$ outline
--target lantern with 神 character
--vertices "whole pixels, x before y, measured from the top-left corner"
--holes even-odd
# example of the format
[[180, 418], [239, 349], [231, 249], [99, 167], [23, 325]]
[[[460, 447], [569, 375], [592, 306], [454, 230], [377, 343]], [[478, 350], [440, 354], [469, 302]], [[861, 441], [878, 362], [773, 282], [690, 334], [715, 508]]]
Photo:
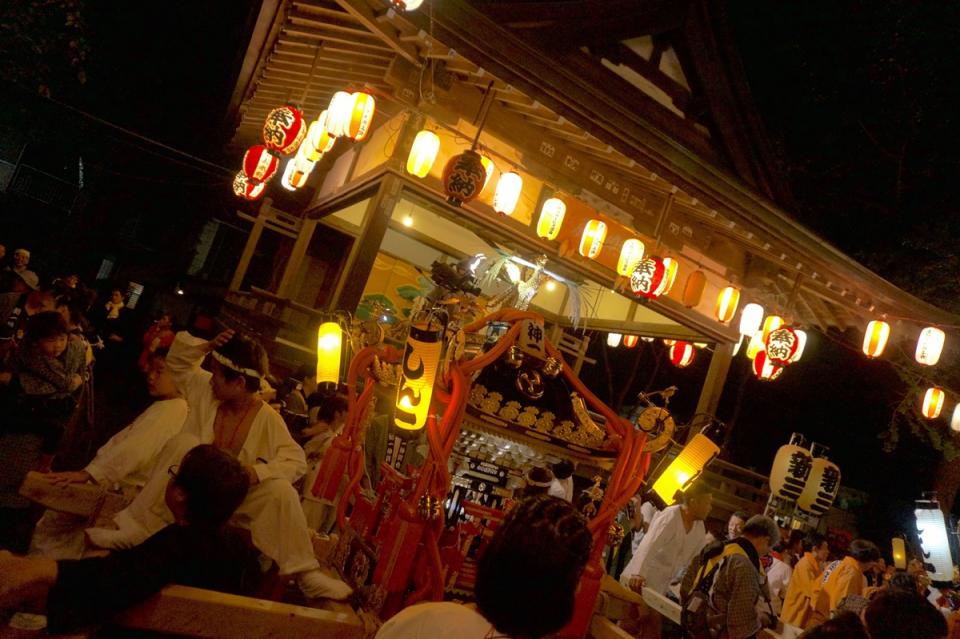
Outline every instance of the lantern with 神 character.
[[269, 112], [265, 120], [262, 132], [265, 146], [284, 155], [288, 155], [296, 151], [305, 136], [307, 128], [300, 110], [290, 105], [284, 105]]
[[783, 372], [783, 367], [772, 363], [767, 356], [766, 352], [761, 350], [756, 355], [753, 360], [753, 371], [756, 377], [762, 381], [771, 381], [775, 380], [781, 376]]
[[266, 183], [250, 180], [242, 171], [237, 173], [233, 181], [233, 191], [238, 196], [250, 200], [258, 199], [264, 192], [266, 187]]
[[918, 501], [915, 511], [917, 533], [919, 534], [924, 557], [923, 561], [931, 579], [939, 581], [951, 581], [953, 577], [953, 563], [944, 516], [937, 501]]
[[788, 327], [780, 327], [770, 332], [767, 336], [765, 346], [766, 355], [772, 364], [783, 366], [789, 365], [793, 360], [799, 348], [799, 339], [796, 332], [792, 329]]
[[795, 501], [802, 493], [809, 477], [812, 468], [813, 458], [810, 451], [794, 443], [795, 439], [791, 438], [791, 443], [779, 448], [774, 460], [769, 479], [770, 490], [775, 496], [786, 500]]
[[278, 157], [270, 152], [264, 145], [254, 145], [245, 152], [242, 163], [243, 171], [247, 178], [254, 182], [266, 182], [271, 179], [277, 170], [279, 161]]
[[455, 206], [459, 206], [472, 200], [479, 194], [483, 187], [486, 176], [486, 172], [481, 161], [481, 157], [476, 151], [468, 150], [453, 157], [447, 162], [443, 174], [443, 185], [448, 202]]
[[834, 501], [839, 491], [841, 478], [840, 469], [826, 458], [819, 457], [812, 459], [810, 472], [803, 490], [797, 500], [797, 506], [802, 510], [817, 516], [821, 516], [827, 512]]
[[659, 295], [658, 290], [666, 274], [666, 268], [661, 259], [654, 257], [649, 257], [642, 260], [638, 263], [630, 277], [630, 287], [633, 293], [638, 297], [656, 298]]

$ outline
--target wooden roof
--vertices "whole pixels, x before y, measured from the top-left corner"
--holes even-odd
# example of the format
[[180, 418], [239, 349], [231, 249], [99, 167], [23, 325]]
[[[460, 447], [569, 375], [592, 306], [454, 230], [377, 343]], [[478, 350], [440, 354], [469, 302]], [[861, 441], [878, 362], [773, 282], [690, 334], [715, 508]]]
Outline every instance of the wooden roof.
[[789, 195], [775, 171], [736, 56], [714, 0], [560, 0], [554, 1], [426, 0], [419, 11], [402, 14], [390, 9], [386, 0], [265, 0], [233, 102], [237, 145], [254, 143], [268, 110], [288, 99], [298, 100], [312, 117], [325, 107], [334, 91], [363, 85], [395, 97], [394, 108], [412, 108], [437, 118], [455, 112], [469, 121], [489, 86], [496, 95], [485, 129], [514, 145], [534, 172], [672, 248], [727, 266], [727, 276], [767, 306], [790, 314], [794, 322], [822, 328], [856, 326], [883, 314], [929, 323], [956, 323], [955, 317], [896, 288], [803, 227], [773, 201], [789, 203]]

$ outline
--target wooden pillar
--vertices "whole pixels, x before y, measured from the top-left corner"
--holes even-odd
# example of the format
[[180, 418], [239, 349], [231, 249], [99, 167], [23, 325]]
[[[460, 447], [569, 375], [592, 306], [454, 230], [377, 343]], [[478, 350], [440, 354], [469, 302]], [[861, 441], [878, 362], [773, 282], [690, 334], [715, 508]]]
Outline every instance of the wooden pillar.
[[255, 251], [263, 230], [265, 226], [266, 218], [265, 210], [270, 208], [272, 200], [265, 197], [257, 214], [250, 232], [245, 246], [230, 283], [229, 290], [234, 291], [239, 290]]
[[[715, 415], [729, 371], [732, 362], [735, 343], [719, 342], [714, 350], [696, 409], [695, 414], [704, 414]], [[692, 429], [687, 435], [687, 443], [699, 431]]]
[[361, 298], [365, 286], [389, 224], [390, 217], [400, 197], [402, 181], [391, 174], [383, 178], [375, 195], [369, 201], [361, 230], [352, 247], [340, 276], [335, 293], [330, 304], [330, 310], [345, 310], [353, 313]]
[[287, 298], [293, 298], [294, 291], [290, 290], [298, 274], [318, 223], [316, 219], [310, 218], [304, 218], [301, 223], [299, 233], [292, 248], [279, 284], [276, 293], [278, 297]]

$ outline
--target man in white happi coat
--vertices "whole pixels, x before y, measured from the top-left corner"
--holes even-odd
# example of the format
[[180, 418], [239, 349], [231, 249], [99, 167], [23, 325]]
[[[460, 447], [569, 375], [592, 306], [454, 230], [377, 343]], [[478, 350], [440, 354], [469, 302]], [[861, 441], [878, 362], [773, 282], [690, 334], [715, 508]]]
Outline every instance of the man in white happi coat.
[[[233, 518], [233, 522], [249, 529], [255, 546], [265, 555], [277, 563], [281, 575], [296, 575], [299, 586], [306, 596], [345, 599], [352, 591], [343, 581], [327, 577], [320, 572], [299, 497], [292, 485], [307, 470], [304, 452], [291, 437], [282, 417], [258, 397], [261, 380], [268, 370], [266, 354], [259, 342], [227, 330], [208, 343], [182, 332], [177, 335], [167, 357], [167, 364], [188, 404], [190, 411], [182, 432], [170, 440], [160, 455], [151, 477], [138, 497], [114, 518], [119, 530], [87, 529], [92, 544], [106, 548], [120, 548], [138, 544], [174, 520], [164, 498], [168, 467], [176, 465], [191, 448], [202, 443], [212, 443], [236, 456], [246, 469], [251, 481], [250, 491]], [[201, 363], [209, 352], [212, 358], [210, 373], [201, 369]]]
[[[129, 425], [117, 433], [99, 449], [95, 457], [83, 470], [51, 473], [46, 474], [47, 480], [55, 484], [64, 484], [93, 482], [110, 489], [119, 488], [124, 495], [134, 496], [146, 484], [158, 455], [169, 440], [181, 430], [188, 413], [187, 403], [181, 396], [165, 363], [166, 348], [150, 354], [146, 376], [148, 393], [156, 400]], [[31, 541], [30, 554], [55, 559], [77, 559], [82, 556], [84, 548], [83, 530], [86, 518], [48, 510], [38, 522]]]

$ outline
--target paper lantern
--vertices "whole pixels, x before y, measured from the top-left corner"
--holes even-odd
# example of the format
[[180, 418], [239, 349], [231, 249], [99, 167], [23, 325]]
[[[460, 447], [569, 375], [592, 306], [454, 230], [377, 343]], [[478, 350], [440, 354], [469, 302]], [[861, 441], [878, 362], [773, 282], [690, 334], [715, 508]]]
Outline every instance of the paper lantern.
[[801, 495], [809, 477], [812, 468], [813, 458], [809, 450], [794, 444], [787, 444], [779, 448], [774, 460], [769, 479], [771, 493], [778, 498], [794, 501]]
[[442, 330], [433, 331], [415, 326], [411, 326], [402, 361], [401, 375], [399, 380], [394, 422], [397, 427], [406, 430], [420, 430], [425, 426], [432, 398], [433, 388], [437, 373], [443, 344], [442, 339]]
[[478, 196], [483, 187], [486, 175], [480, 155], [474, 151], [468, 150], [462, 153], [452, 157], [445, 166], [442, 180], [447, 201], [454, 206], [459, 206], [472, 200]]
[[481, 191], [485, 189], [489, 183], [495, 171], [495, 163], [487, 156], [480, 153], [481, 164], [485, 172], [485, 177]]
[[436, 159], [440, 146], [440, 139], [434, 132], [427, 130], [421, 130], [416, 136], [407, 158], [406, 171], [410, 174], [419, 178], [423, 178], [428, 175]]
[[649, 343], [654, 341], [655, 339], [656, 338], [645, 336], [641, 336], [641, 340]]
[[593, 260], [599, 253], [603, 246], [607, 232], [607, 226], [603, 221], [596, 219], [591, 219], [587, 223], [582, 234], [579, 249], [580, 255]]
[[658, 296], [661, 283], [666, 273], [666, 269], [661, 259], [654, 257], [649, 257], [641, 260], [634, 270], [630, 277], [630, 286], [633, 293], [638, 297], [654, 298]]
[[788, 327], [781, 327], [771, 331], [766, 337], [764, 344], [764, 349], [768, 358], [773, 365], [786, 366], [792, 363], [795, 355], [799, 347], [799, 339], [795, 331]]
[[606, 342], [608, 346], [614, 348], [619, 346], [622, 338], [622, 334], [616, 333], [608, 333]]
[[330, 384], [335, 385], [339, 383], [342, 354], [342, 328], [335, 322], [326, 322], [319, 325], [317, 337], [317, 366], [316, 371], [318, 384]]
[[292, 160], [298, 172], [306, 174], [311, 173], [317, 162], [309, 159], [307, 155], [307, 145], [302, 143], [300, 147]]
[[952, 431], [956, 432], [960, 432], [960, 402], [955, 407], [951, 417], [950, 427]]
[[308, 130], [307, 135], [299, 150], [310, 161], [317, 162], [334, 146], [335, 138], [331, 137], [327, 131], [325, 123], [327, 115], [325, 110], [310, 126]]
[[669, 293], [674, 285], [678, 272], [679, 263], [672, 258], [667, 257], [662, 260], [664, 266], [665, 272], [660, 284], [657, 289], [655, 298]]
[[932, 566], [933, 570], [928, 569], [928, 574], [933, 581], [953, 581], [953, 564], [944, 517], [937, 502], [919, 502], [915, 510], [916, 526], [920, 539], [926, 565]]
[[719, 447], [702, 433], [698, 433], [691, 440], [680, 452], [653, 484], [652, 489], [667, 505], [671, 505], [677, 501], [678, 495], [688, 488], [701, 474], [706, 466], [717, 457], [720, 451]]
[[810, 473], [801, 495], [797, 499], [797, 507], [803, 511], [818, 516], [825, 514], [833, 503], [839, 491], [841, 478], [840, 469], [832, 462], [821, 456], [812, 460]]
[[633, 272], [643, 257], [645, 248], [644, 244], [639, 239], [631, 238], [626, 240], [621, 248], [616, 270], [618, 274], [625, 277], [629, 277]]
[[718, 296], [715, 310], [715, 314], [719, 322], [726, 324], [730, 322], [735, 315], [739, 304], [740, 296], [740, 290], [734, 287], [728, 286], [721, 290]]
[[670, 347], [669, 353], [670, 361], [679, 368], [685, 368], [693, 361], [695, 354], [695, 349], [693, 345], [684, 341], [678, 341]]
[[747, 345], [745, 354], [748, 359], [754, 360], [758, 354], [764, 350], [765, 346], [762, 339], [762, 331], [757, 330], [751, 337]]
[[549, 240], [555, 240], [559, 234], [566, 212], [566, 204], [561, 200], [557, 198], [549, 198], [543, 203], [537, 225], [537, 235], [542, 238]]
[[262, 196], [266, 187], [266, 183], [253, 181], [246, 176], [242, 170], [236, 174], [232, 184], [234, 194], [248, 200], [255, 200]]
[[665, 337], [662, 341], [667, 347], [672, 346], [677, 343], [677, 340], [670, 339], [666, 338]]
[[737, 343], [733, 346], [732, 356], [736, 356], [741, 348], [745, 339], [745, 336], [741, 335]]
[[791, 361], [793, 363], [799, 362], [803, 354], [807, 340], [807, 335], [806, 331], [799, 329], [793, 329], [797, 337], [798, 343], [797, 349]]
[[873, 320], [868, 323], [864, 336], [862, 348], [864, 354], [871, 358], [880, 357], [884, 351], [890, 334], [890, 327], [887, 322], [880, 320]]
[[740, 326], [739, 331], [741, 335], [752, 336], [760, 330], [765, 310], [758, 304], [750, 303], [745, 305], [741, 314]]
[[763, 331], [762, 339], [765, 344], [770, 333], [785, 324], [783, 318], [777, 315], [770, 315], [765, 318], [763, 322], [762, 333]]
[[371, 128], [376, 109], [375, 97], [365, 92], [357, 92], [352, 94], [352, 101], [349, 120], [344, 137], [358, 142], [363, 140], [367, 135]]
[[348, 131], [353, 109], [353, 97], [351, 93], [344, 91], [336, 91], [332, 97], [327, 109], [326, 128], [329, 135], [335, 138], [347, 136]]
[[765, 381], [773, 381], [779, 378], [783, 372], [783, 367], [772, 363], [768, 358], [765, 352], [760, 350], [753, 359], [753, 371], [758, 380]]
[[270, 180], [277, 170], [279, 161], [278, 157], [270, 152], [264, 145], [254, 145], [245, 152], [242, 163], [243, 171], [247, 178], [255, 182], [266, 182]]
[[904, 538], [896, 537], [892, 539], [892, 554], [894, 566], [897, 570], [906, 570], [907, 566], [907, 558]]
[[697, 270], [689, 275], [685, 284], [682, 299], [683, 304], [689, 308], [696, 307], [701, 301], [706, 284], [706, 276], [703, 271]]
[[927, 327], [922, 330], [918, 340], [915, 356], [917, 362], [924, 365], [932, 366], [938, 363], [945, 341], [945, 335], [943, 331], [934, 327]]
[[492, 205], [495, 212], [510, 216], [514, 211], [518, 202], [522, 189], [523, 179], [517, 172], [509, 171], [501, 175], [493, 198]]
[[284, 172], [281, 178], [281, 185], [288, 190], [293, 191], [301, 187], [306, 184], [309, 175], [309, 171], [305, 171], [299, 170], [297, 160], [300, 158], [297, 157], [287, 160]]
[[634, 348], [637, 344], [640, 338], [636, 335], [626, 335], [623, 339], [623, 343], [626, 348]]
[[928, 419], [935, 419], [940, 415], [945, 399], [945, 393], [940, 387], [931, 387], [926, 390], [923, 399], [921, 409], [922, 415]]
[[301, 110], [289, 105], [285, 105], [270, 111], [266, 117], [262, 131], [262, 136], [266, 148], [276, 151], [284, 155], [292, 154], [298, 148], [305, 136], [307, 128]]

